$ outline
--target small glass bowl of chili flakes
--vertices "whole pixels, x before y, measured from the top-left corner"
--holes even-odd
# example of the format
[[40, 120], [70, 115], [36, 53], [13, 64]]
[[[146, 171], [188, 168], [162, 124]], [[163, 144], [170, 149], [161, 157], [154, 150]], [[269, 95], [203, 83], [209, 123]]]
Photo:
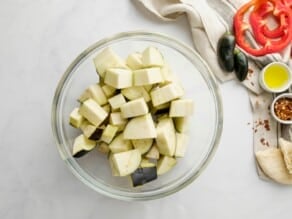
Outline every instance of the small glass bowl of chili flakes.
[[292, 93], [286, 93], [280, 95], [275, 98], [271, 106], [271, 113], [274, 118], [280, 123], [287, 124], [292, 124]]

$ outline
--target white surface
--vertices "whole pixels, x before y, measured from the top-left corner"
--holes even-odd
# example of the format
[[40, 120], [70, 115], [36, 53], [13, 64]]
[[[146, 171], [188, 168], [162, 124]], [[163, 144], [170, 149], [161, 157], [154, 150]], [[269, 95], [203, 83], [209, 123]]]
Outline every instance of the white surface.
[[260, 219], [291, 218], [292, 194], [292, 187], [281, 186], [259, 180], [255, 168], [252, 147], [252, 126], [247, 124], [252, 122], [251, 111], [246, 91], [236, 81], [221, 85], [224, 107], [224, 129], [220, 145], [214, 158], [203, 174], [192, 184], [179, 193], [163, 199], [147, 202], [123, 202], [104, 197], [86, 187], [73, 176], [60, 158], [51, 133], [50, 120], [50, 112], [52, 99], [57, 82], [69, 64], [78, 54], [95, 41], [117, 32], [140, 29], [168, 34], [191, 45], [191, 39], [186, 19], [182, 17], [177, 22], [171, 23], [160, 22], [128, 0], [102, 0], [89, 1], [65, 0], [61, 1], [53, 0], [1, 0], [0, 5], [0, 25], [1, 29], [0, 40], [0, 86], [2, 103], [0, 118], [0, 170], [1, 174], [0, 187], [0, 219], [21, 218], [29, 219], [98, 218], [125, 218], [129, 219], [144, 218], [166, 218], [170, 219], [181, 218], [235, 218], [239, 219], [254, 218]]

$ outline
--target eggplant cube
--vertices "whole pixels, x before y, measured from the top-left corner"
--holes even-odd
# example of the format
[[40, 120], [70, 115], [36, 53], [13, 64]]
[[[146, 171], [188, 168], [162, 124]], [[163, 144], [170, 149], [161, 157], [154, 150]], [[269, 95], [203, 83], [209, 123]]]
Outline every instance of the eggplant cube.
[[175, 157], [184, 157], [186, 150], [189, 138], [188, 139], [188, 135], [181, 133], [176, 133], [176, 142]]
[[172, 117], [183, 117], [190, 116], [193, 112], [193, 100], [189, 99], [178, 99], [180, 100], [175, 100], [171, 102], [169, 116]]
[[108, 68], [105, 74], [105, 81], [104, 79], [105, 84], [109, 85], [117, 89], [120, 89], [130, 87], [134, 85], [132, 84], [133, 78], [133, 74], [131, 70], [125, 69], [114, 68], [110, 68], [109, 70]]
[[133, 174], [132, 172], [131, 176], [132, 182], [134, 187], [139, 186], [154, 180], [157, 179], [157, 170], [155, 166], [153, 167], [138, 168]]
[[121, 112], [114, 112], [110, 114], [110, 124], [117, 126], [125, 125], [127, 123], [127, 119], [124, 119], [122, 116]]
[[141, 156], [140, 152], [136, 149], [128, 151], [119, 153], [114, 153], [112, 156], [112, 160], [115, 168], [118, 172], [120, 176], [125, 176], [129, 175], [135, 171], [139, 166], [141, 161]]
[[114, 95], [116, 91], [117, 90], [113, 87], [108, 85], [104, 85], [103, 84], [102, 89], [107, 98], [114, 96]]
[[148, 112], [148, 107], [144, 99], [143, 98], [139, 98], [128, 102], [124, 104], [120, 107], [123, 118], [128, 118], [135, 117], [147, 114]]
[[143, 68], [142, 58], [142, 54], [137, 52], [131, 54], [127, 57], [126, 62], [126, 64], [133, 70], [135, 70]]
[[112, 109], [112, 110], [116, 110], [119, 109], [122, 105], [126, 103], [126, 101], [123, 95], [121, 94], [117, 94], [119, 95], [116, 95], [112, 97], [108, 100]]
[[99, 84], [95, 84], [90, 86], [82, 93], [83, 94], [79, 97], [79, 101], [82, 102], [83, 102], [88, 99], [91, 98], [96, 101], [99, 105], [103, 105], [107, 103], [108, 102], [107, 98], [100, 85]]
[[95, 148], [96, 144], [96, 142], [88, 139], [82, 134], [75, 138], [73, 146], [73, 157], [78, 158], [82, 156], [88, 152]]
[[96, 68], [96, 70], [101, 77], [104, 77], [105, 71], [109, 68], [121, 68], [125, 69], [129, 68], [126, 65], [126, 64], [123, 59], [116, 54], [111, 48], [106, 48], [97, 55], [93, 60]]
[[88, 121], [96, 126], [98, 126], [105, 120], [108, 115], [108, 114], [102, 107], [97, 104], [97, 102], [90, 98], [91, 99], [86, 100], [81, 106], [79, 111], [81, 115], [85, 117]]
[[156, 130], [155, 127], [151, 114], [147, 113], [149, 114], [147, 114], [143, 116], [136, 117], [132, 119], [128, 122], [126, 126], [123, 134], [125, 139], [132, 139], [130, 140], [137, 139], [156, 138], [157, 136]]
[[156, 141], [159, 152], [164, 155], [173, 156], [175, 152], [176, 142], [176, 137], [175, 130], [173, 122], [171, 118], [164, 118], [159, 121], [156, 128], [157, 132], [157, 136]]
[[181, 133], [188, 131], [189, 124], [188, 123], [188, 119], [190, 118], [186, 117], [175, 117], [177, 118], [173, 118], [176, 130]]
[[149, 68], [141, 69], [133, 71], [134, 83], [135, 86], [140, 86], [153, 84], [162, 82], [163, 80], [160, 68], [156, 67], [152, 67], [154, 68]]
[[118, 127], [114, 126], [109, 124], [110, 125], [107, 125], [105, 129], [104, 129], [102, 133], [101, 138], [100, 140], [108, 144], [112, 141], [116, 134], [118, 130]]
[[70, 123], [73, 127], [78, 128], [79, 128], [84, 120], [84, 118], [79, 112], [79, 108], [76, 108], [71, 112], [70, 117]]
[[155, 89], [152, 91], [151, 91], [150, 95], [152, 99], [152, 103], [154, 107], [168, 102], [183, 96], [184, 95], [184, 91], [181, 86], [175, 83], [171, 83], [159, 88]]
[[162, 55], [158, 49], [152, 46], [150, 46], [145, 49], [142, 54], [142, 61], [144, 66], [149, 67], [155, 66], [162, 67], [164, 64], [164, 60]]
[[151, 100], [150, 96], [146, 90], [143, 86], [136, 86], [127, 88], [121, 90], [121, 92], [127, 99], [132, 100], [137, 99], [141, 97], [143, 97], [146, 102], [149, 102]]

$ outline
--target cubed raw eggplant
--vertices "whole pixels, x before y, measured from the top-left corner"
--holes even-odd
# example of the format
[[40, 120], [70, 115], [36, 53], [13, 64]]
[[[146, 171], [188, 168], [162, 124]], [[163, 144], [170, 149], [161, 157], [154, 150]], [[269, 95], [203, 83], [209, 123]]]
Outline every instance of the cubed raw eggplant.
[[159, 83], [163, 81], [163, 79], [161, 75], [160, 68], [156, 67], [152, 67], [154, 68], [149, 68], [141, 69], [133, 71], [134, 86], [138, 86], [151, 85], [157, 83]]
[[144, 153], [148, 152], [151, 147], [153, 143], [153, 139], [135, 139], [137, 140], [132, 140], [132, 145], [133, 143], [134, 148], [139, 150], [141, 154], [146, 154]]
[[90, 86], [89, 86], [82, 94], [79, 98], [79, 100], [81, 103], [90, 98], [94, 100], [101, 106], [107, 103], [108, 102], [107, 98], [102, 89], [100, 85], [101, 84], [95, 84]]
[[161, 73], [163, 78], [163, 82], [166, 86], [167, 83], [170, 83], [175, 82], [175, 78], [176, 79], [172, 71], [171, 70], [170, 66], [168, 64], [164, 64], [166, 65], [163, 65], [161, 69]]
[[158, 149], [161, 154], [169, 156], [173, 156], [175, 152], [176, 141], [176, 137], [175, 130], [173, 122], [171, 118], [164, 118], [159, 121], [156, 128], [157, 132], [157, 136], [156, 141]]
[[169, 116], [172, 117], [184, 117], [192, 115], [194, 106], [193, 105], [193, 100], [189, 99], [178, 99], [180, 100], [175, 100], [171, 102], [170, 107]]
[[109, 68], [120, 68], [125, 69], [129, 68], [126, 65], [126, 64], [123, 59], [118, 56], [110, 47], [106, 48], [98, 54], [96, 56], [93, 60], [96, 68], [96, 70], [101, 77], [105, 77], [104, 76], [105, 71]]
[[176, 133], [176, 142], [175, 157], [184, 157], [186, 150], [188, 142], [189, 138], [188, 140], [188, 135], [187, 135], [183, 133]]
[[152, 99], [152, 103], [154, 107], [171, 101], [178, 98], [183, 96], [184, 95], [184, 91], [180, 85], [176, 83], [171, 83], [162, 87], [154, 89], [151, 91], [150, 95]]
[[92, 140], [96, 141], [100, 140], [102, 134], [104, 130], [104, 127], [97, 127], [94, 132], [90, 135], [89, 139]]
[[132, 100], [137, 99], [141, 97], [143, 97], [146, 102], [149, 102], [151, 100], [150, 96], [143, 86], [134, 86], [136, 87], [132, 87], [126, 88], [121, 90], [121, 92], [128, 100]]
[[148, 111], [148, 107], [144, 99], [142, 98], [137, 98], [139, 99], [132, 100], [122, 105], [120, 108], [122, 115], [123, 118], [128, 118], [140, 116], [147, 114], [149, 110]]
[[107, 118], [108, 114], [97, 102], [90, 98], [91, 99], [88, 99], [81, 104], [79, 111], [82, 116], [85, 117], [88, 121], [96, 126], [98, 126]]
[[147, 48], [142, 52], [142, 62], [144, 67], [151, 67], [155, 66], [162, 67], [164, 64], [164, 60], [162, 55], [158, 49], [152, 46], [151, 46]]
[[101, 136], [100, 140], [108, 144], [112, 141], [116, 134], [118, 130], [118, 127], [108, 124], [103, 131]]
[[71, 112], [70, 116], [70, 120], [69, 121], [70, 125], [76, 128], [79, 128], [84, 120], [84, 118], [79, 112], [79, 108], [76, 108]]
[[86, 120], [84, 120], [80, 127], [80, 128], [85, 136], [86, 137], [89, 139], [94, 140], [99, 140], [99, 139], [101, 136], [103, 129], [104, 128], [98, 127], [97, 127]]
[[118, 110], [122, 105], [126, 103], [126, 101], [123, 95], [122, 94], [118, 94], [112, 97], [108, 100], [112, 110]]
[[160, 175], [164, 174], [170, 170], [175, 166], [177, 162], [175, 158], [167, 156], [162, 156], [159, 160], [157, 164], [157, 175]]
[[96, 147], [96, 142], [88, 139], [82, 134], [75, 138], [73, 146], [73, 157], [77, 158], [81, 157]]
[[175, 117], [177, 118], [173, 118], [173, 119], [175, 126], [176, 131], [179, 131], [177, 132], [182, 133], [188, 131], [189, 124], [188, 119], [189, 121], [189, 117]]
[[126, 151], [127, 152], [116, 153], [112, 154], [112, 159], [114, 166], [114, 167], [118, 172], [120, 176], [125, 176], [129, 175], [135, 171], [139, 166], [141, 161], [141, 155], [139, 151], [140, 150], [135, 149], [134, 150]]
[[131, 175], [132, 182], [134, 187], [138, 186], [143, 185], [146, 183], [150, 182], [156, 179], [157, 179], [157, 170], [155, 166], [153, 167], [138, 168], [135, 172], [134, 171]]
[[122, 116], [121, 112], [114, 112], [110, 114], [110, 124], [117, 126], [125, 125], [126, 124], [128, 120], [122, 117]]
[[155, 163], [150, 161], [150, 160], [143, 158], [142, 159], [140, 165], [141, 168], [149, 167], [153, 167], [157, 165]]
[[123, 133], [124, 139], [128, 139], [132, 140], [137, 139], [156, 138], [157, 136], [156, 131], [153, 120], [151, 114], [147, 113], [149, 114], [147, 114], [143, 116], [136, 117], [130, 120], [127, 124]]
[[113, 155], [114, 154], [110, 153], [108, 158], [110, 167], [111, 168], [112, 176], [120, 176], [119, 173], [115, 167], [114, 163], [113, 162]]
[[115, 95], [116, 91], [117, 91], [116, 88], [113, 87], [109, 85], [104, 85], [101, 87], [103, 91], [107, 98], [109, 98]]
[[129, 87], [133, 86], [133, 74], [131, 70], [125, 69], [113, 68], [109, 68], [111, 69], [107, 69], [105, 75], [104, 83], [113, 87], [117, 89], [120, 89]]
[[80, 128], [85, 136], [88, 138], [94, 133], [97, 127], [91, 123], [87, 120], [84, 120], [80, 126]]
[[155, 142], [150, 149], [146, 154], [145, 157], [149, 159], [158, 160], [160, 156], [160, 154], [158, 150], [158, 148], [156, 142]]
[[142, 54], [137, 52], [131, 54], [127, 57], [126, 62], [126, 64], [133, 70], [135, 70], [143, 68], [142, 58]]
[[130, 140], [125, 140], [123, 137], [123, 133], [121, 133], [117, 135], [109, 145], [109, 149], [110, 149], [112, 153], [118, 153], [128, 151], [132, 149], [132, 144]]

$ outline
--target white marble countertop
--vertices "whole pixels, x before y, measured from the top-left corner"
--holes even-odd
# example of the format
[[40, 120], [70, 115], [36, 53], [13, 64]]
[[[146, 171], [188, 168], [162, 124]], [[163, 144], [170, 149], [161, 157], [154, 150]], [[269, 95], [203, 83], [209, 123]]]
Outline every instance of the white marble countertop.
[[129, 0], [86, 1], [68, 0], [59, 1], [55, 0], [1, 0], [0, 5], [0, 25], [1, 29], [0, 40], [0, 86], [2, 103], [0, 118], [0, 152], [1, 156], [0, 167], [1, 176], [0, 185], [0, 219], [22, 218], [26, 219], [103, 218], [167, 218], [171, 219], [180, 218], [230, 218], [285, 219], [291, 218], [292, 188], [278, 185], [260, 180], [256, 173], [252, 144], [252, 127], [247, 123], [252, 123], [252, 115], [246, 90], [235, 81], [221, 85], [224, 108], [224, 128], [222, 138], [217, 153], [206, 170], [194, 183], [175, 195], [158, 200], [145, 202], [123, 202], [102, 196], [86, 187], [73, 176], [60, 158], [51, 132], [50, 119], [51, 102], [57, 82], [71, 61], [82, 51], [91, 44], [104, 37], [121, 31], [138, 30], [155, 31], [170, 35], [186, 43], [191, 45], [191, 38], [186, 19], [182, 17], [175, 22], [167, 23], [159, 21]]

